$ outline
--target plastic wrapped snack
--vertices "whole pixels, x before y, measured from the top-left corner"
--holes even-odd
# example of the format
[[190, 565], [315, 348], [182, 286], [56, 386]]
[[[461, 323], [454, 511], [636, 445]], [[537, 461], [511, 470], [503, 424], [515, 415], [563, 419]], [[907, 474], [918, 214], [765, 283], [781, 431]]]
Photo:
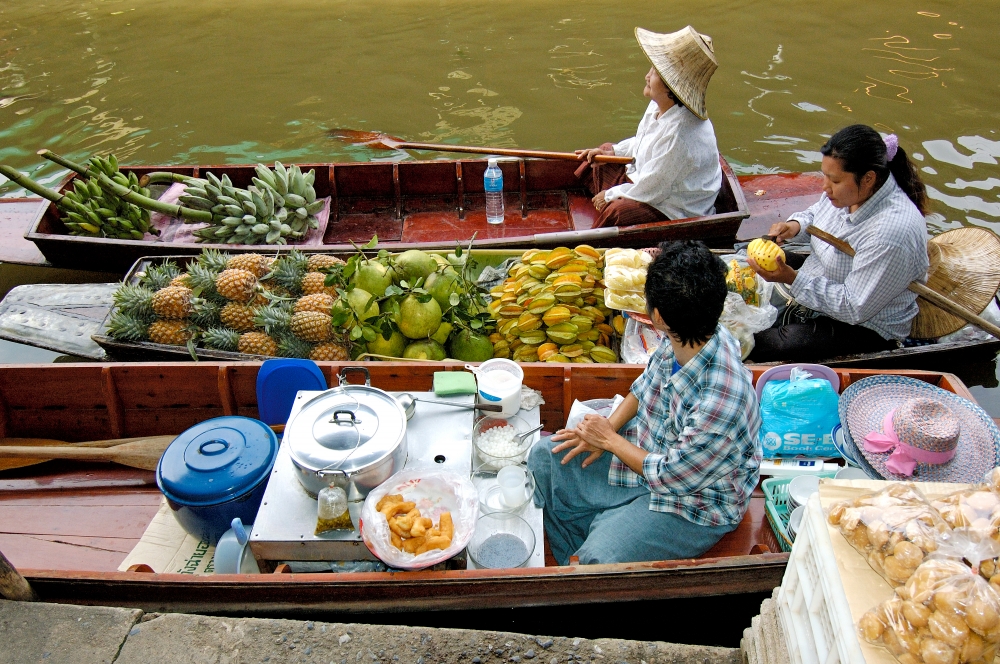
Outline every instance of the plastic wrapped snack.
[[955, 492], [931, 502], [932, 506], [939, 512], [944, 520], [953, 528], [967, 527], [985, 536], [995, 539], [1000, 539], [998, 535], [998, 526], [1000, 526], [1000, 495], [986, 488], [971, 488]]
[[652, 260], [652, 256], [649, 252], [632, 249], [617, 248], [607, 249], [604, 255], [604, 264], [606, 268], [612, 266], [620, 266], [629, 268], [640, 269], [644, 272], [649, 264]]
[[987, 664], [993, 661], [1000, 638], [1000, 597], [994, 588], [961, 561], [932, 559], [921, 564], [894, 596], [863, 615], [858, 624], [859, 635], [870, 643], [883, 645], [903, 664]]
[[610, 289], [614, 292], [629, 292], [644, 293], [646, 278], [646, 268], [641, 269], [622, 266], [606, 266], [604, 274], [604, 282], [606, 289]]
[[604, 300], [606, 306], [611, 309], [641, 313], [646, 314], [646, 303], [644, 294], [640, 293], [620, 293], [605, 289]]
[[837, 526], [843, 535], [867, 560], [873, 569], [894, 585], [904, 584], [929, 554], [938, 549], [938, 537], [951, 530], [948, 525], [915, 488], [902, 484], [892, 484], [877, 493], [863, 495], [851, 501], [840, 502], [832, 506], [828, 515], [829, 523]]

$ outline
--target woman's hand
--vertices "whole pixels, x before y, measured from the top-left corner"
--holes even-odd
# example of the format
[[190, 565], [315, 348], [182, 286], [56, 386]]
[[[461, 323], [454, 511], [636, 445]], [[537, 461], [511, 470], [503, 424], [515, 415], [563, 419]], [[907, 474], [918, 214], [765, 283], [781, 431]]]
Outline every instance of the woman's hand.
[[776, 244], [781, 245], [798, 234], [801, 230], [801, 226], [798, 221], [790, 220], [791, 221], [778, 222], [774, 223], [769, 230], [768, 235], [775, 237]]
[[605, 198], [605, 191], [602, 191], [595, 195], [592, 199], [595, 209], [599, 212], [603, 210], [603, 208], [607, 206], [608, 202]]
[[552, 436], [552, 440], [561, 443], [552, 449], [553, 454], [566, 450], [570, 450], [563, 458], [560, 463], [564, 465], [577, 456], [581, 454], [585, 454], [589, 455], [583, 461], [581, 466], [585, 468], [599, 459], [604, 451], [589, 444], [582, 438], [581, 438], [577, 429], [561, 429]]
[[776, 282], [791, 285], [794, 281], [797, 275], [797, 271], [785, 264], [784, 260], [780, 256], [776, 258], [777, 268], [773, 271], [766, 271], [761, 268], [753, 258], [748, 257], [747, 262], [750, 267], [766, 281], [771, 282]]
[[613, 149], [599, 147], [590, 149], [576, 150], [575, 153], [580, 160], [585, 160], [589, 163], [593, 163], [595, 156], [602, 155], [612, 156], [615, 154]]
[[587, 414], [578, 425], [576, 430], [582, 439], [595, 448], [611, 452], [614, 444], [622, 439], [617, 433], [607, 418], [593, 414]]

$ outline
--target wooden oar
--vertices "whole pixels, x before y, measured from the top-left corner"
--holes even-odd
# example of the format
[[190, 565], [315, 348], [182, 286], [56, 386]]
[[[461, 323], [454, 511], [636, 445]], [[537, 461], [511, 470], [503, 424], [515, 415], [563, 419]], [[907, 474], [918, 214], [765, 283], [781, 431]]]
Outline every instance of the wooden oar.
[[[1000, 340], [1000, 328], [987, 320], [918, 281], [914, 281], [908, 285], [908, 289], [938, 307], [980, 328]], [[820, 229], [811, 226], [807, 228], [807, 233], [833, 246], [842, 252], [853, 257], [855, 253], [854, 249], [845, 241]]]
[[[144, 445], [149, 456], [158, 448], [160, 456], [175, 436], [165, 436], [139, 437], [70, 443], [58, 440], [30, 438], [0, 438], [0, 471], [28, 466], [59, 458], [76, 458], [102, 461], [107, 460], [118, 462], [117, 459], [95, 457], [88, 449], [102, 449], [115, 448], [122, 445], [140, 443]], [[285, 427], [284, 423], [270, 426], [276, 433], [281, 434]], [[79, 457], [68, 456], [68, 454], [79, 449], [84, 455]], [[30, 454], [19, 454], [25, 450], [30, 450]], [[155, 469], [156, 465], [154, 460], [150, 469]], [[130, 458], [135, 453], [127, 450]], [[139, 465], [134, 467], [144, 468], [147, 466]], [[53, 455], [53, 448], [58, 448]], [[134, 464], [119, 462], [128, 465]], [[131, 450], [139, 448], [127, 448]]]
[[[579, 161], [579, 156], [573, 153], [472, 146], [410, 142], [382, 133], [357, 131], [345, 129], [330, 130], [329, 135], [335, 138], [377, 149], [406, 149], [448, 152], [456, 152], [517, 157], [557, 159]], [[596, 155], [594, 161], [604, 163], [631, 164], [633, 158], [608, 155]]]
[[42, 460], [63, 459], [97, 461], [109, 461], [136, 468], [155, 470], [158, 462], [168, 445], [174, 440], [175, 436], [152, 436], [108, 447], [4, 446], [0, 447], [0, 459], [38, 459]]

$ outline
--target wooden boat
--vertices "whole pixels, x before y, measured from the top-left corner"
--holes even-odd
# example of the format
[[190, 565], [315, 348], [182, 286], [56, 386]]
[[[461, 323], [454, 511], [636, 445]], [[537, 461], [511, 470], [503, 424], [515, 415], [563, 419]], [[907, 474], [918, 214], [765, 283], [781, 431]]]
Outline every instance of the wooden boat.
[[[780, 583], [787, 560], [765, 518], [763, 493], [756, 491], [742, 524], [699, 559], [587, 566], [549, 566], [534, 569], [333, 574], [189, 575], [116, 570], [159, 508], [161, 497], [151, 472], [101, 464], [51, 462], [0, 473], [0, 549], [23, 574], [43, 601], [137, 607], [149, 611], [227, 612], [256, 613], [409, 611], [584, 604], [767, 592]], [[226, 414], [256, 416], [255, 385], [259, 363], [8, 365], [0, 369], [0, 437], [33, 437], [75, 441], [177, 433], [198, 422]], [[524, 365], [525, 384], [541, 391], [545, 399], [540, 415], [548, 431], [561, 426], [573, 401], [625, 393], [642, 368], [628, 365], [536, 365]], [[389, 390], [428, 390], [439, 364], [368, 363], [373, 385]], [[966, 387], [951, 373], [899, 372], [973, 399]], [[838, 370], [842, 387], [878, 371]], [[345, 364], [322, 363], [321, 369], [330, 381]], [[765, 370], [753, 368], [755, 380]]]
[[[303, 170], [315, 167], [317, 195], [331, 198], [329, 221], [319, 243], [300, 246], [305, 251], [352, 251], [351, 240], [363, 243], [377, 233], [381, 246], [392, 251], [410, 249], [449, 249], [474, 237], [477, 248], [520, 248], [586, 243], [596, 246], [649, 247], [668, 239], [701, 239], [719, 245], [731, 245], [743, 220], [749, 216], [743, 189], [727, 163], [720, 158], [724, 176], [714, 215], [622, 227], [593, 228], [597, 214], [581, 180], [573, 174], [579, 162], [553, 159], [532, 159], [500, 162], [504, 175], [507, 216], [504, 224], [497, 226], [486, 223], [483, 182], [486, 160], [314, 164], [302, 165]], [[53, 266], [124, 272], [138, 257], [181, 253], [196, 254], [206, 245], [152, 239], [137, 241], [70, 236], [53, 203], [38, 209], [25, 235]], [[248, 187], [254, 174], [253, 165], [123, 167], [139, 175], [164, 170], [195, 176], [208, 170], [219, 176], [226, 173], [236, 186]], [[261, 247], [224, 246], [229, 251], [258, 251]], [[66, 178], [60, 189], [67, 187], [73, 178]]]

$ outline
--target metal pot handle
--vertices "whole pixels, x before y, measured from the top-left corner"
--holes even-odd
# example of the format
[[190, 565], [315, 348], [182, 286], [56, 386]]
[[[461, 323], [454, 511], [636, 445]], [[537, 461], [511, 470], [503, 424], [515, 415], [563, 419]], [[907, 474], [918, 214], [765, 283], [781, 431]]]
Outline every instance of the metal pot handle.
[[365, 379], [365, 386], [370, 387], [371, 383], [369, 370], [367, 368], [356, 366], [343, 367], [339, 374], [339, 382], [341, 386], [349, 385], [347, 378], [347, 374], [352, 371], [359, 371], [364, 373]]
[[314, 473], [321, 478], [327, 475], [332, 475], [339, 474], [343, 476], [345, 481], [349, 481], [351, 474], [341, 469], [337, 468], [321, 468]]

